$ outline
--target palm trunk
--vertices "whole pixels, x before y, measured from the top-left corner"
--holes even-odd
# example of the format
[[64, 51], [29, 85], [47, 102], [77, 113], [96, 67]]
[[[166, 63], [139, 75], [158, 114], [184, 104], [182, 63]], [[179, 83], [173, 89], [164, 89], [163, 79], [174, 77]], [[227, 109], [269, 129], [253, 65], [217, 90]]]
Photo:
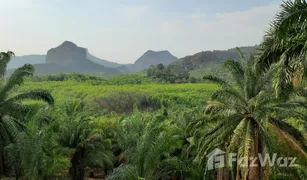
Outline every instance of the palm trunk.
[[[217, 176], [217, 180], [229, 180], [229, 172], [227, 168], [228, 167], [224, 167], [219, 169], [218, 168]], [[225, 154], [224, 162], [225, 166], [227, 166], [227, 159]]]
[[[257, 166], [255, 167], [249, 167], [248, 175], [247, 179], [250, 180], [261, 180], [261, 165], [258, 157], [258, 153], [262, 152], [260, 150], [259, 129], [259, 128], [256, 124], [254, 127], [254, 135], [253, 142], [250, 154], [250, 158], [254, 159], [254, 158], [258, 159], [252, 164]], [[249, 164], [251, 163], [250, 161]]]
[[217, 173], [217, 180], [228, 180], [228, 172], [226, 168], [220, 168]]
[[83, 165], [83, 157], [84, 153], [82, 149], [76, 151], [71, 160], [71, 163], [72, 165], [70, 169], [70, 175], [72, 180], [84, 180], [85, 171]]

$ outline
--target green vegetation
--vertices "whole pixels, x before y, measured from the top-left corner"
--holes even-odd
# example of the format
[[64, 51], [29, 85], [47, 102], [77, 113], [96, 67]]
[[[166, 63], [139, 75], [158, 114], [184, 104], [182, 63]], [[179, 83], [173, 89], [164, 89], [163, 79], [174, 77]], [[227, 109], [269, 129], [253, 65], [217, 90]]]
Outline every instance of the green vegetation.
[[[280, 134], [279, 138], [292, 145], [291, 149], [301, 153], [296, 154], [306, 161], [305, 144], [306, 140], [302, 132], [288, 123], [286, 120], [292, 117], [307, 120], [304, 115], [294, 110], [305, 106], [305, 102], [292, 101], [284, 102], [273, 96], [274, 92], [271, 83], [273, 74], [277, 72], [272, 68], [267, 71], [258, 70], [259, 66], [255, 66], [255, 58], [251, 55], [247, 61], [241, 53], [242, 58], [241, 63], [231, 60], [227, 61], [225, 65], [229, 70], [234, 80], [234, 85], [231, 85], [219, 78], [212, 76], [203, 77], [220, 85], [221, 89], [217, 90], [212, 94], [211, 99], [207, 104], [205, 112], [208, 116], [203, 123], [210, 123], [214, 124], [213, 128], [207, 129], [203, 127], [197, 127], [201, 133], [201, 137], [197, 143], [201, 144], [197, 157], [201, 162], [204, 159], [207, 151], [213, 151], [209, 148], [218, 147], [223, 148], [223, 144], [227, 144], [226, 152], [238, 152], [238, 158], [247, 157], [250, 159], [258, 156], [259, 152], [263, 157], [266, 153], [271, 154], [275, 153], [282, 154], [282, 152], [271, 143], [279, 141], [271, 134]], [[236, 178], [245, 179], [262, 179], [270, 176], [270, 171], [274, 168], [261, 167], [261, 161], [256, 160], [257, 167], [245, 167], [234, 169], [233, 174], [236, 174]], [[229, 171], [226, 169], [220, 169], [221, 176], [228, 176]], [[288, 91], [288, 95], [296, 91]]]
[[185, 83], [190, 82], [194, 83], [198, 81], [200, 81], [195, 78], [190, 78], [188, 73], [184, 71], [182, 72], [175, 71], [171, 71], [170, 66], [164, 67], [164, 65], [163, 64], [159, 64], [155, 66], [154, 65], [150, 66], [151, 67], [147, 69], [147, 77], [154, 79], [161, 83]]
[[[52, 105], [54, 102], [54, 100], [50, 93], [43, 90], [33, 90], [12, 96], [13, 89], [17, 87], [24, 82], [24, 79], [28, 76], [33, 75], [34, 71], [33, 66], [27, 64], [21, 67], [14, 71], [12, 75], [4, 82], [4, 78], [6, 71], [7, 65], [11, 58], [14, 54], [10, 52], [0, 52], [0, 76], [2, 81], [1, 85], [0, 94], [1, 103], [0, 101], [0, 112], [1, 116], [0, 121], [0, 174], [2, 175], [7, 174], [11, 171], [9, 170], [14, 171], [16, 178], [21, 175], [20, 169], [18, 163], [19, 159], [15, 159], [20, 155], [14, 153], [14, 151], [10, 151], [14, 145], [13, 144], [19, 133], [26, 131], [26, 128], [24, 124], [28, 121], [25, 117], [31, 110], [31, 106], [27, 105], [21, 103], [21, 101], [28, 99], [37, 100], [42, 100]], [[13, 153], [13, 155], [9, 155], [6, 153]]]
[[50, 91], [56, 100], [56, 104], [63, 102], [74, 100], [81, 100], [85, 102], [90, 109], [96, 108], [106, 108], [116, 112], [131, 112], [133, 109], [133, 105], [136, 105], [142, 109], [146, 108], [157, 109], [161, 107], [161, 105], [168, 106], [180, 106], [193, 107], [205, 104], [211, 92], [217, 88], [217, 86], [213, 84], [139, 84], [111, 85], [94, 85], [84, 82], [78, 82], [70, 80], [71, 81], [58, 81], [30, 82], [26, 82], [24, 86], [18, 91], [23, 92], [35, 88], [42, 88]]
[[[307, 179], [307, 117], [306, 112], [307, 104], [305, 48], [306, 40], [306, 15], [307, 3], [303, 0], [284, 2], [260, 48], [259, 56], [255, 56], [253, 48], [244, 49], [252, 55], [248, 56], [239, 49], [231, 59], [225, 62], [219, 58], [214, 63], [209, 63], [213, 68], [205, 72], [200, 72], [196, 69], [206, 69], [204, 63], [191, 56], [165, 67], [161, 64], [149, 68], [146, 73], [119, 75], [105, 78], [74, 73], [38, 76], [32, 77], [34, 70], [33, 66], [27, 64], [17, 70], [5, 79], [6, 68], [13, 52], [1, 52], [0, 57], [0, 76], [2, 81], [0, 89], [0, 178], [33, 179], [65, 179], [82, 180], [88, 178], [115, 180], [176, 180], [184, 179], [191, 180], [216, 179], [220, 180], [239, 179], [257, 180], [264, 179]], [[236, 160], [220, 168], [210, 169], [208, 154], [217, 148], [228, 153], [237, 153]], [[251, 160], [259, 155], [273, 157], [276, 152], [278, 157], [296, 157], [296, 166], [292, 167], [262, 165], [260, 159]], [[203, 52], [195, 56], [210, 56], [210, 53]], [[191, 76], [202, 77], [191, 83]], [[240, 161], [239, 158], [247, 158], [247, 161]], [[228, 53], [234, 53], [232, 48]], [[246, 165], [252, 163], [258, 166]]]

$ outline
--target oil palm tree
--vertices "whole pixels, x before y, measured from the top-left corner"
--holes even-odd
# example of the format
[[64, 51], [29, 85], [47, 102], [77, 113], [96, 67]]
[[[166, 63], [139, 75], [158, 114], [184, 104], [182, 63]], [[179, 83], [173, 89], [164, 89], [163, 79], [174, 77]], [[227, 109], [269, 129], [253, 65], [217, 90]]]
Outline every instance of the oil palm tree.
[[5, 148], [8, 161], [12, 167], [15, 171], [15, 176], [17, 180], [19, 175], [23, 175], [24, 178], [29, 179], [35, 179], [39, 180], [48, 179], [58, 176], [60, 174], [65, 174], [65, 171], [70, 164], [68, 158], [58, 151], [62, 150], [57, 147], [56, 139], [59, 127], [61, 125], [59, 121], [56, 120], [52, 114], [54, 111], [54, 107], [48, 107], [44, 108], [40, 107], [30, 119], [26, 124], [27, 130], [28, 131], [19, 133], [16, 139], [16, 142], [12, 143]]
[[18, 132], [25, 130], [24, 122], [26, 114], [31, 110], [31, 106], [23, 104], [22, 101], [28, 99], [37, 100], [41, 100], [46, 102], [50, 104], [54, 104], [54, 100], [49, 92], [42, 90], [34, 90], [27, 92], [22, 93], [12, 96], [14, 90], [23, 83], [26, 77], [34, 75], [34, 68], [31, 64], [27, 64], [17, 69], [7, 78], [5, 78], [7, 66], [13, 55], [14, 57], [14, 53], [10, 51], [6, 52], [0, 52], [0, 79], [1, 83], [0, 88], [0, 175], [3, 175], [7, 166], [5, 163], [4, 152], [4, 147], [10, 144], [15, 139]]
[[[200, 120], [195, 122], [190, 126], [195, 128], [194, 138], [197, 143], [198, 154], [196, 160], [203, 163], [208, 153], [215, 148], [219, 148], [228, 152], [237, 152], [239, 157], [257, 157], [258, 153], [263, 154], [276, 152], [271, 134], [273, 132], [279, 135], [278, 137], [292, 145], [293, 150], [294, 149], [305, 157], [305, 152], [306, 148], [304, 136], [299, 130], [287, 123], [286, 117], [307, 118], [293, 108], [301, 106], [305, 106], [305, 104], [300, 102], [283, 102], [275, 97], [271, 85], [271, 78], [274, 71], [272, 68], [267, 71], [260, 71], [256, 65], [256, 60], [252, 55], [246, 60], [240, 51], [241, 62], [230, 60], [224, 64], [234, 79], [234, 83], [232, 84], [213, 76], [206, 76], [204, 78], [222, 86], [212, 94], [211, 99], [208, 103], [205, 110], [206, 116]], [[259, 167], [241, 167], [239, 163], [235, 167], [232, 175], [239, 179], [249, 179], [256, 180], [270, 176], [270, 167], [262, 167], [258, 159], [256, 163]], [[229, 170], [225, 169], [218, 172], [218, 179], [224, 179], [231, 174], [224, 172]]]
[[260, 46], [262, 52], [259, 59], [261, 66], [266, 68], [262, 69], [267, 69], [272, 64], [278, 62], [279, 70], [275, 79], [275, 87], [277, 90], [287, 88], [291, 83], [295, 86], [300, 82], [305, 72], [307, 66], [307, 62], [306, 58], [307, 52], [306, 44], [307, 40], [307, 2], [304, 0], [298, 0], [290, 1], [291, 0], [283, 2], [280, 7], [280, 10], [275, 17], [271, 24], [271, 26], [265, 35], [263, 41]]
[[83, 180], [85, 173], [85, 167], [97, 167], [102, 169], [113, 166], [114, 161], [114, 157], [112, 151], [110, 151], [111, 141], [108, 139], [104, 138], [103, 132], [95, 129], [95, 125], [93, 121], [87, 116], [83, 113], [82, 108], [82, 103], [79, 101], [73, 101], [65, 104], [61, 109], [60, 114], [61, 112], [62, 124], [58, 136], [58, 142], [60, 146], [70, 154], [70, 158], [71, 166], [69, 170], [70, 175], [73, 180]]
[[178, 160], [173, 157], [172, 153], [180, 142], [179, 137], [173, 134], [171, 126], [164, 121], [166, 117], [165, 115], [158, 115], [154, 117], [148, 114], [143, 115], [139, 112], [134, 112], [132, 116], [124, 119], [120, 124], [115, 134], [116, 140], [123, 152], [118, 160], [123, 163], [112, 171], [107, 178], [109, 180], [132, 180], [147, 179], [156, 180], [170, 176], [169, 170], [170, 166], [174, 167], [174, 164], [180, 165]]

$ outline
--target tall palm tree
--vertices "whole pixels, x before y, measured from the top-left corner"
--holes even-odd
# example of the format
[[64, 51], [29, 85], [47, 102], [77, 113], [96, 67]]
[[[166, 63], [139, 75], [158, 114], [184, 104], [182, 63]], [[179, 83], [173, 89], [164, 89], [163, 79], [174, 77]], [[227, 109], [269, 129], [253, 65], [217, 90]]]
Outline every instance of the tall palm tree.
[[7, 52], [0, 52], [0, 116], [0, 175], [3, 175], [7, 167], [5, 163], [4, 148], [6, 146], [13, 142], [16, 137], [17, 133], [25, 129], [24, 123], [26, 114], [31, 110], [31, 106], [23, 104], [22, 101], [28, 99], [37, 100], [41, 100], [46, 102], [50, 104], [54, 104], [54, 100], [49, 92], [42, 90], [34, 90], [27, 92], [22, 93], [12, 96], [13, 91], [24, 82], [25, 78], [33, 75], [34, 71], [34, 67], [28, 63], [17, 69], [7, 78], [5, 78], [7, 66], [13, 55], [14, 57], [14, 53], [10, 51]]
[[95, 125], [91, 119], [83, 113], [82, 108], [82, 103], [78, 101], [66, 103], [61, 109], [62, 123], [58, 136], [58, 142], [60, 146], [67, 150], [70, 154], [70, 158], [71, 166], [69, 172], [73, 180], [83, 180], [85, 173], [85, 167], [98, 167], [102, 169], [113, 166], [114, 161], [114, 157], [112, 151], [110, 151], [110, 140], [104, 138], [103, 132], [95, 129]]
[[[283, 103], [273, 95], [273, 91], [271, 87], [271, 78], [274, 71], [272, 68], [264, 72], [259, 70], [254, 57], [252, 55], [246, 60], [240, 51], [241, 62], [230, 60], [224, 64], [234, 79], [234, 85], [216, 77], [208, 76], [204, 78], [222, 86], [212, 94], [211, 98], [206, 107], [206, 117], [199, 121], [196, 121], [193, 126], [195, 129], [195, 141], [197, 142], [198, 154], [196, 160], [203, 163], [209, 151], [215, 148], [219, 148], [228, 152], [237, 152], [239, 157], [257, 157], [258, 153], [264, 154], [267, 153], [271, 154], [276, 151], [272, 138], [271, 133], [279, 134], [280, 138], [292, 145], [295, 150], [305, 156], [306, 142], [302, 133], [286, 121], [286, 117], [307, 118], [293, 109], [296, 107], [303, 106], [304, 103], [294, 102], [289, 102]], [[270, 174], [269, 167], [261, 167], [259, 160], [255, 162], [259, 167], [240, 167], [238, 163], [234, 175], [238, 179], [245, 179], [258, 180], [265, 176], [269, 177]], [[220, 170], [218, 174], [218, 178], [222, 179], [230, 175]], [[220, 171], [224, 175], [221, 177]]]
[[272, 64], [278, 62], [279, 70], [275, 79], [275, 89], [284, 89], [292, 83], [295, 87], [299, 81], [300, 82], [304, 74], [307, 64], [306, 56], [307, 54], [307, 48], [306, 44], [307, 40], [307, 2], [304, 0], [298, 0], [290, 1], [283, 2], [280, 7], [280, 10], [275, 17], [271, 24], [270, 29], [266, 33], [264, 37], [263, 41], [260, 46], [262, 52], [259, 59], [261, 66], [268, 68]]

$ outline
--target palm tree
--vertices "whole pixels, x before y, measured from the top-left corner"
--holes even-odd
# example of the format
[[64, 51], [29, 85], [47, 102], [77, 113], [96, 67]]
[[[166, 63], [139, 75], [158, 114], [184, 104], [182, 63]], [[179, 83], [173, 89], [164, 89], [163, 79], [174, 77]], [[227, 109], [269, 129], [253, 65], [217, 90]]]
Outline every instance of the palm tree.
[[[198, 150], [197, 161], [204, 162], [209, 151], [215, 148], [219, 148], [228, 152], [237, 152], [239, 157], [257, 157], [258, 153], [264, 154], [276, 152], [271, 134], [274, 133], [279, 135], [282, 140], [292, 145], [293, 150], [294, 149], [305, 157], [306, 142], [302, 133], [297, 129], [288, 123], [286, 117], [307, 118], [293, 109], [296, 107], [303, 106], [304, 103], [296, 102], [288, 102], [282, 103], [280, 99], [275, 98], [271, 85], [271, 79], [274, 69], [270, 69], [264, 72], [259, 70], [256, 64], [256, 60], [252, 55], [246, 60], [240, 51], [241, 62], [230, 60], [224, 64], [234, 79], [234, 85], [216, 77], [208, 76], [204, 78], [220, 85], [221, 87], [213, 93], [205, 109], [206, 117], [199, 121], [194, 122], [193, 126], [195, 129], [195, 139]], [[258, 159], [256, 163], [259, 167], [240, 167], [238, 162], [235, 171], [232, 175], [239, 179], [250, 179], [255, 180], [270, 176], [270, 172], [269, 167], [262, 167]], [[218, 171], [218, 179], [222, 179], [232, 174], [225, 173], [226, 169]]]
[[295, 86], [300, 82], [304, 74], [307, 64], [306, 57], [307, 53], [306, 49], [307, 35], [307, 2], [304, 0], [298, 0], [290, 1], [290, 0], [285, 2], [280, 6], [281, 10], [277, 14], [274, 19], [269, 30], [265, 33], [264, 39], [260, 46], [262, 52], [260, 56], [259, 61], [262, 67], [267, 67], [262, 69], [267, 69], [272, 64], [278, 62], [279, 70], [275, 79], [275, 89], [284, 89], [292, 83]]
[[18, 133], [16, 141], [5, 148], [8, 162], [15, 171], [15, 176], [17, 180], [19, 175], [23, 175], [24, 178], [29, 179], [49, 179], [65, 173], [65, 171], [70, 164], [68, 158], [62, 154], [56, 142], [56, 139], [59, 127], [61, 125], [59, 121], [57, 121], [51, 113], [54, 112], [54, 108], [47, 107], [45, 108], [41, 108], [36, 111], [34, 117], [33, 115], [27, 123], [26, 122], [27, 131], [25, 132]]
[[83, 113], [82, 108], [82, 103], [78, 101], [74, 101], [65, 104], [62, 108], [62, 113], [61, 115], [63, 119], [60, 130], [58, 136], [58, 141], [59, 145], [70, 152], [70, 158], [71, 166], [69, 172], [73, 180], [83, 180], [85, 173], [85, 167], [98, 167], [102, 169], [106, 167], [112, 167], [114, 162], [114, 157], [112, 151], [110, 151], [110, 140], [104, 138], [103, 132], [95, 129], [95, 125], [91, 119]]
[[27, 92], [22, 93], [12, 96], [12, 92], [19, 86], [23, 83], [26, 77], [34, 75], [34, 68], [31, 64], [27, 64], [17, 69], [7, 78], [5, 78], [7, 66], [12, 56], [14, 56], [14, 53], [10, 51], [6, 52], [0, 52], [0, 78], [1, 82], [0, 89], [0, 149], [0, 175], [3, 175], [4, 172], [9, 172], [5, 169], [9, 167], [5, 164], [4, 147], [10, 144], [15, 139], [18, 132], [25, 130], [25, 127], [23, 123], [25, 120], [25, 115], [31, 110], [31, 106], [23, 104], [22, 101], [27, 99], [38, 100], [42, 100], [50, 104], [54, 104], [54, 100], [49, 92], [42, 90], [34, 90]]
[[123, 152], [119, 157], [119, 161], [123, 163], [112, 171], [107, 178], [109, 180], [132, 180], [147, 179], [156, 180], [170, 176], [170, 166], [174, 167], [176, 164], [180, 163], [172, 154], [180, 142], [179, 137], [173, 134], [171, 126], [165, 122], [166, 115], [158, 115], [153, 117], [148, 114], [143, 115], [139, 112], [134, 112], [132, 116], [124, 119], [120, 124], [115, 134], [116, 140]]

